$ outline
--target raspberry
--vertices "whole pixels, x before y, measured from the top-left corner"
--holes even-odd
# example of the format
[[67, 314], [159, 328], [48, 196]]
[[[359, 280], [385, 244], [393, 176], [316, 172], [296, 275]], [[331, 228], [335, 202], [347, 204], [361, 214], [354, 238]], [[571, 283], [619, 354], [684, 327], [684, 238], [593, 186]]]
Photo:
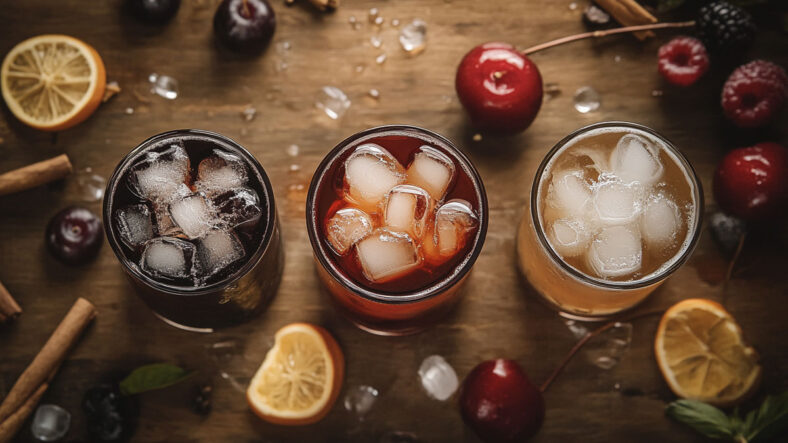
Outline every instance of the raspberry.
[[658, 52], [658, 69], [660, 74], [669, 82], [675, 85], [682, 86], [688, 86], [694, 83], [708, 70], [709, 64], [709, 59], [705, 48], [700, 40], [690, 37], [677, 37], [661, 47]]
[[696, 28], [699, 36], [711, 53], [724, 53], [729, 56], [739, 54], [748, 48], [754, 39], [756, 27], [750, 14], [743, 9], [724, 1], [716, 1], [702, 7], [699, 11], [699, 15], [696, 21]]
[[772, 121], [788, 100], [788, 76], [780, 66], [763, 60], [757, 60], [741, 66], [734, 71], [727, 80], [723, 88], [721, 102], [726, 117], [739, 127], [746, 128], [753, 128], [762, 126]]

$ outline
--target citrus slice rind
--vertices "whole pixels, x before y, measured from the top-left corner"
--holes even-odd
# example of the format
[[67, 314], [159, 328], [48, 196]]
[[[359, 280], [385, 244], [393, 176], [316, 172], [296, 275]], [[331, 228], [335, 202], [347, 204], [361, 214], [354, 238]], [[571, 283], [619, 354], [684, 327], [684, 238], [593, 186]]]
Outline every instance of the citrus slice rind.
[[269, 350], [262, 364], [251, 381], [247, 391], [247, 400], [253, 411], [263, 419], [277, 424], [306, 424], [318, 421], [327, 414], [337, 397], [343, 376], [344, 364], [342, 354], [335, 340], [323, 328], [303, 323], [296, 323], [284, 327], [276, 333], [274, 346]]
[[22, 122], [37, 129], [52, 131], [67, 129], [83, 121], [91, 115], [101, 103], [106, 83], [105, 67], [99, 55], [92, 47], [77, 39], [63, 35], [41, 35], [26, 40], [15, 46], [6, 56], [0, 69], [0, 85], [3, 97], [11, 112]]
[[697, 400], [720, 406], [737, 404], [755, 390], [760, 379], [761, 368], [758, 364], [758, 354], [754, 349], [744, 343], [740, 327], [729, 313], [719, 304], [705, 299], [688, 299], [674, 305], [663, 315], [655, 341], [655, 355], [662, 374], [672, 391], [679, 397]]

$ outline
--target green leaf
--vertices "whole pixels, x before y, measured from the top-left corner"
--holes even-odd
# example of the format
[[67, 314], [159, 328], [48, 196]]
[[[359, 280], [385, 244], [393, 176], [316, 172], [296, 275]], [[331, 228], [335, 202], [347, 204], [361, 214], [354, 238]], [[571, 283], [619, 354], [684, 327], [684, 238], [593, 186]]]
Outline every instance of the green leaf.
[[120, 390], [123, 395], [133, 395], [170, 386], [184, 380], [194, 374], [177, 366], [166, 363], [156, 363], [139, 367], [133, 371], [124, 379], [119, 384]]
[[770, 396], [765, 399], [759, 409], [752, 411], [748, 414], [747, 421], [748, 426], [745, 435], [748, 441], [753, 442], [767, 441], [773, 439], [781, 435], [788, 433], [788, 391], [778, 395]]
[[673, 419], [690, 426], [698, 432], [710, 438], [721, 439], [732, 439], [734, 434], [730, 421], [723, 411], [715, 407], [702, 402], [691, 400], [679, 400], [671, 403], [666, 407], [666, 414]]
[[659, 0], [657, 7], [659, 12], [664, 12], [672, 10], [677, 8], [684, 4], [685, 0]]

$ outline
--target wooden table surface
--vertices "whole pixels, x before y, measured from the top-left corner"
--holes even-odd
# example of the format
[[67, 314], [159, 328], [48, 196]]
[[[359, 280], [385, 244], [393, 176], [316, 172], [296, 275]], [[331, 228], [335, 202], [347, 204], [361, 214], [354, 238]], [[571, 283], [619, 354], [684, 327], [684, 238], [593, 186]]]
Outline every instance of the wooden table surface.
[[[184, 0], [175, 20], [161, 29], [141, 25], [120, 13], [119, 1], [5, 1], [0, 8], [0, 54], [37, 33], [65, 33], [85, 40], [98, 50], [106, 64], [108, 80], [116, 80], [123, 90], [84, 123], [54, 136], [23, 127], [4, 106], [0, 120], [0, 168], [2, 172], [66, 152], [75, 165], [108, 176], [124, 154], [150, 135], [176, 128], [198, 128], [221, 132], [245, 146], [261, 161], [273, 183], [284, 234], [286, 265], [279, 293], [266, 313], [243, 325], [208, 335], [180, 332], [157, 319], [134, 294], [108, 244], [94, 263], [78, 268], [64, 267], [45, 253], [43, 231], [51, 215], [68, 204], [77, 203], [73, 176], [60, 183], [0, 198], [0, 279], [24, 308], [23, 316], [0, 328], [0, 397], [4, 396], [77, 297], [86, 297], [98, 306], [99, 315], [61, 369], [42, 402], [58, 404], [71, 411], [73, 422], [67, 440], [85, 439], [85, 419], [79, 405], [87, 387], [145, 363], [167, 361], [200, 371], [195, 379], [167, 390], [144, 394], [135, 441], [235, 441], [298, 442], [376, 441], [388, 431], [410, 431], [426, 442], [479, 441], [460, 419], [455, 397], [445, 403], [429, 399], [419, 385], [416, 372], [423, 357], [442, 354], [462, 378], [481, 360], [498, 357], [516, 358], [537, 383], [544, 379], [576, 340], [560, 318], [540, 303], [515, 269], [514, 237], [535, 169], [547, 150], [568, 132], [592, 122], [620, 119], [646, 124], [673, 140], [697, 169], [706, 191], [707, 215], [717, 209], [710, 191], [714, 166], [727, 149], [765, 139], [787, 144], [786, 115], [769, 130], [743, 135], [728, 128], [719, 110], [719, 89], [727, 72], [712, 74], [697, 86], [682, 91], [665, 85], [656, 73], [655, 52], [670, 32], [642, 44], [630, 36], [575, 43], [534, 55], [545, 81], [561, 90], [545, 102], [533, 126], [519, 136], [475, 140], [453, 90], [455, 68], [465, 52], [478, 43], [501, 39], [523, 47], [584, 30], [579, 18], [586, 1], [573, 10], [569, 1], [347, 0], [335, 14], [321, 15], [304, 4], [286, 8], [280, 0], [273, 1], [278, 23], [274, 43], [291, 42], [291, 49], [284, 55], [273, 46], [261, 57], [245, 60], [216, 50], [211, 25], [217, 0]], [[420, 335], [385, 339], [357, 330], [333, 311], [317, 280], [304, 221], [305, 188], [317, 163], [336, 142], [364, 128], [393, 123], [421, 125], [447, 136], [467, 152], [485, 180], [490, 206], [490, 230], [461, 304], [447, 320]], [[664, 418], [663, 407], [674, 398], [657, 370], [652, 350], [657, 317], [635, 321], [631, 348], [616, 367], [606, 371], [590, 363], [588, 352], [581, 352], [546, 394], [547, 413], [543, 428], [534, 441], [613, 441], [684, 442], [701, 441], [693, 432]], [[304, 427], [276, 427], [260, 421], [248, 410], [243, 394], [219, 375], [220, 368], [243, 384], [262, 361], [277, 328], [298, 320], [324, 325], [338, 338], [348, 362], [344, 389], [362, 384], [374, 386], [382, 395], [361, 424], [338, 403], [321, 423]], [[726, 303], [763, 359], [763, 392], [778, 392], [788, 388], [788, 347], [784, 346], [788, 288], [785, 277], [788, 237], [782, 228], [770, 240], [750, 242], [727, 289]], [[705, 231], [692, 259], [651, 297], [644, 308], [666, 307], [688, 296], [722, 300], [725, 260]], [[423, 54], [410, 58], [399, 46], [391, 18], [406, 23], [417, 17], [428, 23], [428, 46]], [[341, 87], [354, 103], [343, 119], [334, 122], [314, 107], [315, 95], [324, 84]], [[783, 33], [761, 34], [753, 53], [788, 66], [788, 40]], [[180, 96], [172, 102], [150, 94], [147, 77], [152, 72], [173, 76], [180, 82]], [[211, 380], [215, 389], [212, 413], [204, 418], [189, 410], [194, 384]], [[596, 112], [581, 115], [572, 108], [573, 91], [588, 84], [602, 95], [602, 107]], [[366, 19], [370, 7], [377, 7], [386, 21], [380, 32], [384, 47], [375, 50], [369, 38], [376, 33]], [[238, 352], [216, 364], [208, 349], [212, 343], [233, 341]], [[253, 121], [245, 121], [240, 113], [250, 105], [258, 111]], [[285, 150], [294, 143], [301, 153], [291, 158]], [[18, 440], [33, 440], [27, 424]], [[380, 91], [379, 101], [366, 96], [371, 87]], [[357, 31], [348, 22], [353, 15], [363, 24]], [[388, 57], [383, 65], [374, 62], [384, 52]], [[99, 214], [99, 202], [87, 205]]]

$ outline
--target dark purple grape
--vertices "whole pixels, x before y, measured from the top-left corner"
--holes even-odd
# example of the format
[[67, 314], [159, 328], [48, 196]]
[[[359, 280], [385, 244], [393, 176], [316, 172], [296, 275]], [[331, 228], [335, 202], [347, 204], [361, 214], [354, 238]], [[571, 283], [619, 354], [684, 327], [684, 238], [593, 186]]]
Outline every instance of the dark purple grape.
[[68, 207], [57, 213], [50, 221], [46, 229], [45, 240], [46, 246], [53, 256], [65, 264], [74, 265], [83, 264], [95, 258], [98, 253], [103, 242], [103, 232], [101, 220], [88, 209], [80, 207]]
[[88, 389], [83, 397], [82, 408], [86, 415], [88, 432], [91, 441], [104, 442], [120, 442], [127, 441], [133, 433], [136, 423], [136, 418], [138, 414], [138, 406], [134, 398], [121, 395], [116, 385], [106, 384]]
[[258, 53], [267, 47], [275, 31], [276, 23], [274, 11], [269, 3], [265, 0], [223, 0], [219, 6], [214, 17], [214, 31], [219, 41], [232, 50], [247, 53]]
[[179, 8], [180, 4], [180, 0], [126, 0], [126, 4], [130, 11], [139, 19], [144, 22], [159, 24], [169, 21], [175, 15]]

